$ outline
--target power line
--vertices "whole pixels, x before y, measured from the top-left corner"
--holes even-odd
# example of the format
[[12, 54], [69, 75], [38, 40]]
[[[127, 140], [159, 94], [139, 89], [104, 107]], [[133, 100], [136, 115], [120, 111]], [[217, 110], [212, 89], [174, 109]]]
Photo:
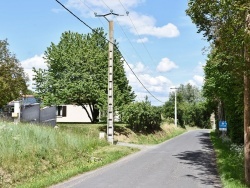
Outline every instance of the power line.
[[109, 6], [102, 0], [101, 0], [106, 7], [110, 10], [111, 10]]
[[112, 42], [104, 37], [105, 36], [101, 35], [94, 29], [86, 23], [83, 21], [76, 15], [65, 6], [58, 0], [56, 0], [57, 2], [58, 3], [66, 10], [72, 15], [76, 18], [87, 27], [93, 32], [99, 35], [107, 41], [113, 44], [114, 46], [119, 52], [124, 60], [124, 61], [127, 65], [131, 71], [140, 83], [144, 88], [153, 98], [162, 103], [165, 103], [161, 101], [154, 96], [145, 86], [140, 80], [136, 74], [134, 72], [130, 66], [126, 61], [121, 52], [117, 46], [117, 45]]
[[[136, 32], [139, 37], [139, 39], [140, 39], [142, 44], [146, 50], [147, 52], [147, 53], [151, 59], [153, 63], [155, 63], [154, 60], [151, 55], [145, 44], [142, 39], [141, 36], [135, 26], [135, 25], [132, 20], [130, 16], [129, 17], [129, 13], [128, 16], [130, 20], [130, 21], [132, 24]], [[119, 2], [122, 6], [126, 12], [128, 12], [125, 7], [120, 0], [119, 1]]]
[[[120, 28], [125, 36], [128, 40], [130, 44], [134, 50], [134, 51], [136, 54], [141, 60], [143, 63], [143, 59], [137, 51], [136, 49], [127, 35], [123, 29], [117, 18], [115, 16], [115, 19], [117, 22]], [[101, 0], [106, 7], [111, 10], [113, 10], [102, 0]], [[130, 13], [127, 11], [126, 10], [122, 4], [121, 4], [126, 12], [127, 15]]]
[[[89, 10], [95, 14], [95, 11], [89, 6], [85, 3], [85, 0], [84, 1], [80, 0], [81, 3], [86, 6]], [[105, 25], [99, 17], [98, 19], [101, 23], [104, 29], [106, 26]]]
[[[124, 57], [125, 62], [128, 66], [131, 71], [135, 76], [140, 83], [149, 94], [158, 101], [162, 103], [163, 103], [163, 102], [156, 98], [144, 85], [140, 80], [137, 75], [136, 75], [132, 69], [128, 64], [125, 59]], [[134, 46], [131, 42], [130, 40], [123, 29], [118, 20], [118, 19], [115, 18], [118, 23], [118, 24], [125, 36], [128, 40], [130, 44], [139, 58], [142, 60], [142, 58], [139, 54]], [[120, 3], [126, 12], [127, 15], [129, 15], [128, 12], [123, 5], [120, 0], [119, 1]], [[102, 0], [101, 0], [105, 5], [107, 8], [111, 10], [111, 8]], [[148, 53], [150, 55], [147, 49], [146, 49]], [[146, 48], [145, 45], [143, 46]], [[133, 22], [132, 24], [134, 25]], [[131, 21], [131, 18], [130, 19]]]
[[138, 52], [134, 46], [129, 38], [125, 32], [117, 19], [116, 20], [120, 28], [124, 34], [125, 36], [128, 40], [130, 44], [134, 50], [134, 51], [141, 60], [143, 60], [143, 59]]

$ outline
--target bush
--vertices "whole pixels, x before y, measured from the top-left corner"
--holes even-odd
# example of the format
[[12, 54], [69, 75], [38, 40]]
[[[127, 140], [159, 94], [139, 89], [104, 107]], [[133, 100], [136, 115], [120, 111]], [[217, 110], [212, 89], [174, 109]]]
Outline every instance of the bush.
[[130, 126], [132, 130], [136, 132], [145, 131], [151, 131], [160, 129], [160, 125], [162, 121], [161, 116], [161, 111], [159, 107], [151, 106], [150, 102], [146, 100], [147, 101], [139, 102], [135, 102], [128, 105], [127, 105], [123, 111], [123, 119], [125, 123], [126, 123]]

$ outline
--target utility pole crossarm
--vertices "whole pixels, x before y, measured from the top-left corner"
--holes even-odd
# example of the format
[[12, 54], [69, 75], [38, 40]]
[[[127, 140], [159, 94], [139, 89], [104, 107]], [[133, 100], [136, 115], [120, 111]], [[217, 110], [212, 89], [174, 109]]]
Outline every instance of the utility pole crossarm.
[[[100, 14], [94, 13], [95, 15], [95, 17], [105, 17], [105, 19], [107, 19], [106, 16], [112, 15], [119, 16], [123, 16], [125, 15], [121, 15], [113, 12], [113, 10], [110, 10], [110, 13], [104, 14]], [[129, 13], [127, 10], [126, 14], [128, 15]]]

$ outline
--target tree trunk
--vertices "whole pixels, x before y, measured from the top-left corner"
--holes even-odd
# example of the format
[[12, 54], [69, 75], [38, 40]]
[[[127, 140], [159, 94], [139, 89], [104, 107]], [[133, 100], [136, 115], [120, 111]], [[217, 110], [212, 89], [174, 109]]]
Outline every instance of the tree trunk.
[[98, 123], [99, 121], [99, 109], [94, 107], [93, 110], [92, 116], [93, 118], [93, 122], [91, 123]]
[[92, 112], [91, 111], [91, 115], [88, 110], [85, 106], [86, 105], [82, 105], [82, 108], [86, 111], [87, 115], [92, 123], [93, 123], [93, 118], [91, 116]]
[[93, 123], [98, 123], [99, 121], [98, 116], [99, 118], [99, 109], [94, 106], [96, 105], [88, 104], [90, 109], [90, 114], [87, 108], [86, 109], [85, 105], [82, 105], [83, 108], [86, 112], [92, 124]]
[[250, 184], [250, 142], [249, 133], [250, 121], [249, 117], [250, 118], [249, 114], [250, 112], [250, 105], [249, 98], [250, 100], [249, 93], [249, 88], [250, 82], [249, 75], [246, 73], [245, 72], [244, 79], [244, 88], [245, 86], [244, 93], [244, 144], [245, 162], [245, 179], [247, 184]]
[[246, 15], [246, 33], [244, 51], [245, 64], [244, 83], [244, 142], [245, 168], [245, 180], [248, 185], [250, 185], [250, 136], [249, 132], [250, 128], [250, 82], [250, 52], [250, 44], [249, 46], [250, 39], [249, 41], [250, 35], [250, 15], [248, 12]]

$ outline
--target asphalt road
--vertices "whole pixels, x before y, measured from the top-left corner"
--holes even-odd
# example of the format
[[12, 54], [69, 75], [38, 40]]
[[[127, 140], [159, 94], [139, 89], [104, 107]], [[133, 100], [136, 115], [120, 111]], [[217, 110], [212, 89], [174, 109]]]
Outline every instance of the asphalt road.
[[53, 188], [105, 188], [167, 188], [218, 188], [222, 187], [217, 173], [215, 161], [215, 155], [209, 137], [209, 130], [195, 130], [183, 134], [161, 144], [148, 148], [146, 148], [137, 153], [124, 158], [112, 164], [91, 172], [80, 175], [60, 184], [53, 186]]

